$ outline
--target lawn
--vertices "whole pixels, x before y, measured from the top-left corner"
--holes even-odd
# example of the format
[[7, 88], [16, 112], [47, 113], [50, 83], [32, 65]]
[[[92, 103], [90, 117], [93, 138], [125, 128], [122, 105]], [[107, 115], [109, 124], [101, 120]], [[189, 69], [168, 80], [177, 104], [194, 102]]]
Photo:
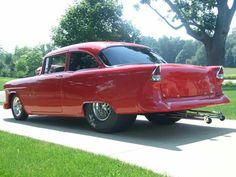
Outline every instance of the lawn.
[[[162, 177], [165, 175], [160, 175], [148, 170], [103, 156], [90, 153], [79, 150], [66, 147], [24, 137], [7, 133], [0, 131], [0, 176], [9, 177], [15, 177], [13, 176], [22, 177], [38, 177], [36, 176], [51, 177], [77, 176], [86, 177], [147, 177]], [[109, 148], [108, 146], [103, 148]]]
[[236, 79], [236, 68], [224, 68], [224, 73], [225, 79]]
[[225, 85], [227, 86], [223, 86], [223, 90], [225, 95], [228, 96], [231, 102], [229, 104], [225, 105], [213, 106], [202, 108], [199, 109], [202, 110], [215, 111], [219, 111], [221, 112], [225, 115], [226, 119], [232, 119], [236, 120], [236, 85]]
[[0, 91], [3, 90], [3, 85], [8, 81], [15, 79], [15, 78], [4, 77], [0, 77]]

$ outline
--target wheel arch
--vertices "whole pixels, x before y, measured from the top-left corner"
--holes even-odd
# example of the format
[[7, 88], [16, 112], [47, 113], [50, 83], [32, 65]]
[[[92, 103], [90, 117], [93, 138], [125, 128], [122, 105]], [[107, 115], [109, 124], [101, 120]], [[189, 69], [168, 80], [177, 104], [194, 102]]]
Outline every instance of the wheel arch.
[[11, 91], [5, 90], [6, 95], [5, 93], [6, 96], [5, 98], [6, 98], [4, 106], [5, 109], [10, 109], [11, 107], [11, 102], [13, 97], [16, 93], [16, 91]]
[[17, 93], [15, 90], [13, 91], [9, 91], [9, 99], [8, 97], [9, 101], [9, 109], [12, 108], [11, 105], [12, 99], [15, 94], [18, 98], [19, 98], [24, 109], [27, 114], [29, 114], [29, 112], [25, 109], [25, 105], [22, 103], [21, 96], [18, 94]]
[[115, 108], [110, 102], [102, 101], [85, 101], [87, 102], [83, 102], [81, 113], [83, 117], [84, 116], [85, 117], [86, 116], [86, 112], [85, 109], [86, 105], [93, 103], [97, 103], [95, 102], [102, 103], [108, 103], [112, 108], [115, 113], [116, 113], [116, 109]]

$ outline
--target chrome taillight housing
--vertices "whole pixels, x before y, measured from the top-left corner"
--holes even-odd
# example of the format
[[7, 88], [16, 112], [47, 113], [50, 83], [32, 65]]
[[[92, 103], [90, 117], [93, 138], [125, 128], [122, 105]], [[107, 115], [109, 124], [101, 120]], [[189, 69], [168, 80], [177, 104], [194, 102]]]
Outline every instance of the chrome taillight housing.
[[221, 80], [224, 79], [224, 73], [222, 65], [217, 72], [216, 77], [216, 78]]
[[161, 79], [160, 65], [158, 65], [152, 73], [151, 80], [154, 81], [160, 81]]

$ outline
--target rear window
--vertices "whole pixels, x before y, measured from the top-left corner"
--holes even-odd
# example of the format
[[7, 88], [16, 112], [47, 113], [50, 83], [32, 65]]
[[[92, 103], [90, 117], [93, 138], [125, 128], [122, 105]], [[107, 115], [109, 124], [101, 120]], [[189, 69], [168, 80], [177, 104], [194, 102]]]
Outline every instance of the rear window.
[[121, 46], [114, 46], [116, 47], [111, 47], [103, 50], [99, 55], [99, 56], [103, 62], [105, 64], [109, 66], [120, 65], [139, 64], [149, 64], [158, 63], [158, 64], [162, 63], [166, 63], [164, 59], [157, 54], [149, 50], [151, 49], [139, 47]]

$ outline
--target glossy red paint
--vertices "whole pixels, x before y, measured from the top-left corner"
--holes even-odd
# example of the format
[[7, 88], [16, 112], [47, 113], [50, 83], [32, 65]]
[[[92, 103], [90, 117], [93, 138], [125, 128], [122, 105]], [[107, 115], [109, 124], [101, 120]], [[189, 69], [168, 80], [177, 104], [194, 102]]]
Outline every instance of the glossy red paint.
[[[11, 94], [17, 94], [27, 113], [33, 115], [49, 115], [72, 116], [84, 116], [84, 110], [83, 108], [86, 103], [101, 102], [105, 102], [110, 104], [116, 113], [121, 114], [142, 114], [154, 112], [165, 112], [178, 111], [218, 104], [227, 104], [229, 100], [222, 92], [221, 85], [224, 79], [217, 79], [216, 75], [219, 70], [220, 66], [213, 66], [207, 67], [179, 64], [160, 64], [160, 71], [161, 81], [152, 81], [151, 76], [156, 67], [154, 64], [130, 65], [126, 65], [115, 67], [106, 67], [98, 57], [98, 53], [105, 48], [113, 46], [128, 46], [145, 47], [145, 46], [136, 44], [115, 42], [92, 42], [88, 43], [78, 44], [62, 48], [51, 52], [44, 57], [47, 57], [65, 53], [67, 57], [66, 62], [65, 71], [56, 73], [46, 74], [42, 73], [36, 76], [12, 81], [5, 84], [6, 100], [4, 108], [9, 110], [10, 106]], [[85, 52], [93, 56], [96, 60], [99, 66], [98, 68], [78, 70], [79, 71], [68, 71], [68, 66], [70, 58], [70, 52], [77, 51]]]

